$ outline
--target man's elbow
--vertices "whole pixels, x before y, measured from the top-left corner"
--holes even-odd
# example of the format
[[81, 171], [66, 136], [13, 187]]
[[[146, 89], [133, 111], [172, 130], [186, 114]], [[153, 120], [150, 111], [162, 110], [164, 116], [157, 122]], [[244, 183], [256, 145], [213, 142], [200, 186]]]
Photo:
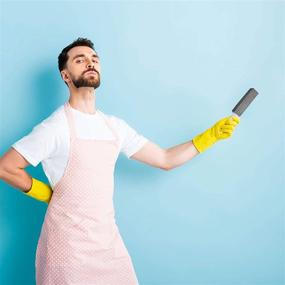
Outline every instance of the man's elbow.
[[8, 176], [13, 175], [16, 173], [15, 170], [16, 169], [13, 169], [10, 167], [6, 165], [1, 165], [1, 162], [0, 164], [0, 179], [4, 181], [5, 181]]
[[173, 169], [174, 167], [169, 165], [165, 165], [163, 168], [163, 170], [164, 170], [168, 171]]
[[4, 177], [6, 172], [5, 169], [5, 168], [2, 157], [0, 157], [0, 178], [2, 181]]
[[165, 151], [165, 157], [164, 155], [163, 163], [161, 165], [163, 166], [159, 167], [163, 170], [169, 171], [169, 170], [173, 169], [172, 165], [170, 164], [168, 158], [167, 159], [167, 154]]
[[172, 169], [171, 167], [164, 167], [160, 169], [167, 171], [168, 171]]
[[3, 180], [4, 175], [4, 171], [1, 167], [0, 169], [0, 180]]

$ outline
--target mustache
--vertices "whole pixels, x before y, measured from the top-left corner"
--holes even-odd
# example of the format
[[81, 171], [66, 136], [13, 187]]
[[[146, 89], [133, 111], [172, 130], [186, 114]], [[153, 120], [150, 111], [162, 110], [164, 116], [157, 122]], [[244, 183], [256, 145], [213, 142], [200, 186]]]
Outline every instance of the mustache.
[[98, 74], [97, 70], [93, 69], [88, 69], [90, 70], [86, 70], [83, 74], [84, 74], [90, 71], [93, 71]]

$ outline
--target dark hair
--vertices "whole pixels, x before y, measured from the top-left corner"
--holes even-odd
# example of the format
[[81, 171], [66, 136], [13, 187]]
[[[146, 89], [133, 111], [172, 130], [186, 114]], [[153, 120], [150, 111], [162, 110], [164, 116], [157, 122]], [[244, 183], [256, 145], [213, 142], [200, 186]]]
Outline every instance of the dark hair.
[[85, 46], [89, 47], [95, 51], [93, 42], [90, 40], [86, 38], [81, 38], [79, 37], [78, 39], [74, 41], [63, 49], [59, 55], [58, 58], [58, 66], [60, 73], [65, 67], [66, 69], [66, 63], [68, 60], [68, 54], [67, 54], [70, 49], [77, 46]]

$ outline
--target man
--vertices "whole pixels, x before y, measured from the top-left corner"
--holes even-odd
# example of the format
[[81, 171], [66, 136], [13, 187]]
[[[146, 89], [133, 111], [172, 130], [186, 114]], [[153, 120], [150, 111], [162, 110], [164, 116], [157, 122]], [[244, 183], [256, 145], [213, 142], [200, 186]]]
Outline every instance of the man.
[[[112, 199], [113, 195], [113, 176], [115, 163], [120, 152], [124, 152], [128, 158], [134, 159], [164, 170], [170, 170], [183, 164], [221, 140], [231, 137], [240, 119], [236, 116], [227, 117], [220, 120], [210, 128], [187, 142], [167, 149], [162, 148], [138, 133], [120, 118], [106, 114], [97, 108], [95, 103], [96, 97], [95, 91], [100, 85], [100, 58], [89, 39], [79, 38], [63, 49], [58, 58], [58, 65], [62, 78], [69, 89], [70, 96], [67, 102], [34, 128], [32, 132], [15, 143], [0, 159], [0, 178], [16, 188], [21, 189], [25, 194], [42, 201], [49, 203], [39, 240], [36, 255], [36, 284], [90, 284], [129, 285], [138, 284], [133, 264], [116, 225]], [[51, 185], [44, 183], [30, 176], [24, 169], [30, 164], [36, 166], [40, 161]]]

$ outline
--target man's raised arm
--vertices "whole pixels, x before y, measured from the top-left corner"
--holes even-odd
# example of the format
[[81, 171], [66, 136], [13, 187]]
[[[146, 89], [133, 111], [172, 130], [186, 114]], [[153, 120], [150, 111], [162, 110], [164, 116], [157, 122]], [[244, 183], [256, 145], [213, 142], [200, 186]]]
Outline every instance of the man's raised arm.
[[131, 156], [131, 159], [135, 159], [148, 164], [152, 166], [160, 168], [164, 170], [170, 170], [176, 167], [181, 165], [190, 160], [198, 154], [203, 152], [216, 143], [217, 141], [231, 137], [236, 127], [240, 121], [239, 117], [235, 116], [230, 116], [217, 121], [213, 126], [202, 133], [198, 135], [189, 141], [175, 146], [167, 149], [162, 148], [152, 142], [148, 142], [137, 152]]

